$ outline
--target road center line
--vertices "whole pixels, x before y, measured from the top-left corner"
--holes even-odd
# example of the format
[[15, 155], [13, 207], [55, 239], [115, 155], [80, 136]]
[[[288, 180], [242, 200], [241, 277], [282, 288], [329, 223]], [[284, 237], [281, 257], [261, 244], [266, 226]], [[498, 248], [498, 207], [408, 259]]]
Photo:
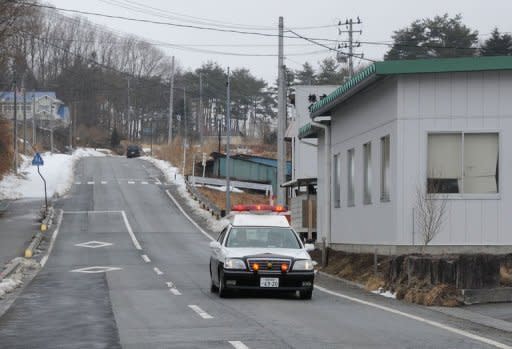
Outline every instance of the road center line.
[[379, 309], [385, 311], [412, 319], [456, 334], [502, 349], [512, 349], [512, 347], [503, 343], [498, 342], [491, 339], [487, 338], [462, 330], [434, 321], [423, 318], [422, 317], [403, 312], [392, 308], [367, 301], [332, 291], [323, 287], [315, 285], [315, 288], [325, 293], [354, 302]]
[[215, 239], [211, 236], [198, 225], [184, 210], [174, 197], [170, 194], [169, 190], [164, 191], [174, 203], [180, 211], [196, 228], [205, 236], [211, 241], [215, 241]]
[[126, 228], [127, 229], [129, 233], [131, 238], [134, 245], [137, 250], [142, 250], [142, 248], [135, 236], [133, 231], [131, 227], [127, 218], [127, 216], [124, 210], [120, 212], [123, 218]]
[[101, 185], [102, 183], [103, 185], [108, 183], [106, 182], [108, 181], [101, 181]]
[[135, 184], [135, 182], [133, 181], [129, 181], [126, 183], [131, 184]]
[[250, 348], [243, 343], [244, 342], [238, 341], [228, 341], [228, 343], [232, 345], [235, 349], [248, 349]]
[[163, 275], [163, 273], [159, 268], [155, 267], [153, 269], [157, 275]]
[[94, 185], [94, 181], [88, 181], [87, 184], [90, 185]]
[[190, 308], [200, 316], [204, 319], [213, 319], [213, 316], [210, 315], [200, 308], [199, 306], [195, 305], [188, 305], [189, 309]]
[[143, 254], [142, 256], [141, 254], [141, 257], [144, 261], [146, 263], [150, 263], [151, 261], [147, 255]]

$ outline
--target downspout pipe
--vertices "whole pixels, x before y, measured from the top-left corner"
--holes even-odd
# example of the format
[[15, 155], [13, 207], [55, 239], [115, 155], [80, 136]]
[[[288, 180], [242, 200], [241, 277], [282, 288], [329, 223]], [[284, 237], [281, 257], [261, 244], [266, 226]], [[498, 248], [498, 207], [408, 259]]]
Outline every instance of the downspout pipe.
[[330, 127], [321, 123], [320, 123], [311, 120], [310, 124], [314, 126], [318, 127], [324, 130], [325, 140], [324, 139], [325, 153], [326, 155], [324, 160], [325, 172], [325, 179], [324, 188], [325, 196], [324, 201], [325, 213], [325, 231], [324, 235], [329, 245], [331, 242], [331, 189], [331, 140]]

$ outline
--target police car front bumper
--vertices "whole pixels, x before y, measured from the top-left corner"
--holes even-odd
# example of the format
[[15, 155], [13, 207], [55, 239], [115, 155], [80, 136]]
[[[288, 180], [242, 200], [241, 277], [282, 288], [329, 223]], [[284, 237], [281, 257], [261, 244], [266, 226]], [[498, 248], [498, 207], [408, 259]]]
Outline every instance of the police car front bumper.
[[[314, 283], [314, 271], [292, 271], [284, 273], [272, 273], [243, 271], [236, 271], [224, 270], [224, 283], [225, 289], [236, 290], [255, 290], [278, 291], [308, 291], [313, 289]], [[269, 287], [262, 286], [261, 280], [262, 278], [267, 279], [278, 279], [278, 283], [277, 286], [273, 285]]]

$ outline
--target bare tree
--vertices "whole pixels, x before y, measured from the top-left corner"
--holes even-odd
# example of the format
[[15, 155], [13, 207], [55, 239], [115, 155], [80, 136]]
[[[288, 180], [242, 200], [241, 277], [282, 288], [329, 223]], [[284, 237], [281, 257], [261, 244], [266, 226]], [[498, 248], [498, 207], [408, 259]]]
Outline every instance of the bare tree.
[[441, 229], [446, 211], [447, 198], [445, 194], [440, 193], [440, 185], [434, 181], [428, 181], [426, 187], [418, 184], [417, 191], [417, 198], [415, 219], [425, 247], [437, 236]]

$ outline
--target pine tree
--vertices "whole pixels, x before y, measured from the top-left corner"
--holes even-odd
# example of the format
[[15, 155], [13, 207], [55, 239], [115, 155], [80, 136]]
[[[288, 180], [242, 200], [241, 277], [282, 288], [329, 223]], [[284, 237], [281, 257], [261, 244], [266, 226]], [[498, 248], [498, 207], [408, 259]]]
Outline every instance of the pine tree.
[[490, 56], [505, 55], [509, 56], [512, 55], [512, 36], [508, 34], [501, 34], [496, 27], [492, 33], [490, 38], [485, 41], [480, 50], [481, 55], [486, 56]]

